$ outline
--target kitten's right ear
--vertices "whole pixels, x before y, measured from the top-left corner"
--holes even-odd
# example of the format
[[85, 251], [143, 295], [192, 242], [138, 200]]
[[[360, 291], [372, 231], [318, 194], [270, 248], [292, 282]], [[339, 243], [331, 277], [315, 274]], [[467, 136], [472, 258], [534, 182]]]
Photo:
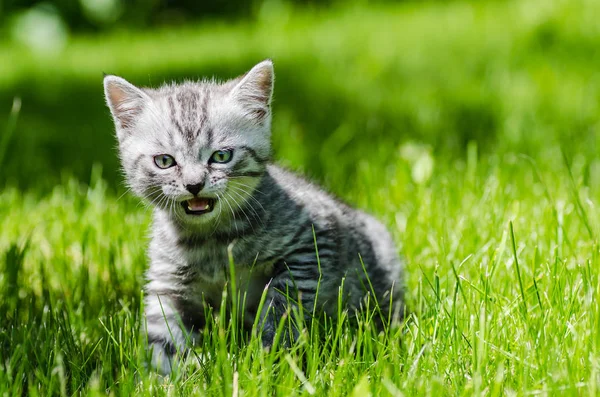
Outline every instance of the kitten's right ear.
[[132, 127], [136, 118], [138, 117], [149, 98], [147, 94], [121, 77], [110, 75], [104, 76], [104, 88], [105, 98], [116, 125], [122, 129], [128, 129]]
[[261, 122], [269, 116], [274, 82], [274, 75], [273, 64], [271, 60], [267, 59], [254, 66], [251, 70], [244, 75], [231, 81], [236, 86], [232, 89], [231, 93], [236, 99], [240, 103], [244, 106], [247, 112], [248, 116], [257, 121]]

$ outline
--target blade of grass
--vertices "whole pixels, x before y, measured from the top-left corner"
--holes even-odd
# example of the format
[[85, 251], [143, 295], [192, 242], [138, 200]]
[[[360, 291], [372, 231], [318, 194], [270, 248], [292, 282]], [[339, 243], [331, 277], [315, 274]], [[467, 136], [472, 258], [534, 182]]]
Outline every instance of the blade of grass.
[[517, 276], [522, 300], [522, 304], [523, 316], [527, 319], [527, 308], [525, 295], [521, 275], [519, 263], [517, 255], [516, 244], [514, 233], [513, 225], [512, 221], [509, 222], [513, 253], [514, 257]]
[[595, 239], [593, 231], [587, 214], [582, 204], [575, 181], [573, 175], [566, 152], [563, 150], [561, 150], [562, 155], [564, 164], [568, 174], [571, 188], [571, 193], [576, 204], [577, 212], [585, 227], [587, 231], [590, 238]]
[[12, 107], [9, 115], [8, 122], [5, 128], [5, 132], [2, 137], [0, 141], [0, 166], [3, 166], [5, 156], [9, 145], [13, 135], [15, 131], [21, 108], [21, 100], [18, 96], [13, 99]]

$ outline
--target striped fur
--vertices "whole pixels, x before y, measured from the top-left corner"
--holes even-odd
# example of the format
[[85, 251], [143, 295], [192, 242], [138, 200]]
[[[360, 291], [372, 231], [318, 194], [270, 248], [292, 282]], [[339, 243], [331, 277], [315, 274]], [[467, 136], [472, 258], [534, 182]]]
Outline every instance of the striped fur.
[[[402, 267], [394, 244], [386, 228], [375, 219], [336, 200], [318, 187], [270, 162], [270, 104], [274, 77], [271, 61], [264, 61], [240, 78], [221, 84], [207, 81], [164, 86], [157, 89], [140, 89], [115, 76], [105, 77], [106, 98], [115, 122], [123, 168], [132, 191], [152, 204], [155, 209], [149, 253], [145, 305], [148, 337], [153, 351], [153, 364], [164, 373], [170, 373], [173, 354], [186, 351], [186, 335], [196, 338], [204, 326], [205, 304], [218, 309], [228, 275], [228, 249], [231, 249], [236, 268], [237, 285], [246, 295], [245, 318], [250, 325], [259, 314], [264, 345], [268, 346], [272, 343], [279, 320], [294, 302], [285, 296], [300, 297], [306, 313], [312, 313], [314, 307], [331, 315], [335, 314], [340, 286], [343, 280], [343, 296], [350, 313], [360, 306], [371, 284], [383, 313], [394, 312], [399, 318], [403, 309]], [[193, 198], [184, 186], [197, 183], [204, 184], [199, 196], [216, 198], [213, 212], [198, 216], [186, 214], [180, 202]], [[208, 160], [213, 151], [232, 148], [234, 157], [228, 164], [210, 164]], [[170, 154], [177, 162], [177, 166], [161, 170], [153, 162], [153, 155]], [[267, 286], [267, 306], [258, 314], [260, 297]], [[315, 238], [319, 256], [315, 252]], [[369, 277], [368, 281], [360, 257]]]

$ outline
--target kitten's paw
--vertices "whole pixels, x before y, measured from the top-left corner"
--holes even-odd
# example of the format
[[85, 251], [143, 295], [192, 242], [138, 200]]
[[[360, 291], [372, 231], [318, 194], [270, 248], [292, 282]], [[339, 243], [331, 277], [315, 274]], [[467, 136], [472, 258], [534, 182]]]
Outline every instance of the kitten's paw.
[[262, 334], [261, 335], [261, 339], [263, 347], [267, 352], [270, 351], [272, 346], [274, 342], [275, 334], [274, 330], [263, 330]]
[[177, 352], [175, 346], [171, 343], [166, 342], [162, 343], [153, 343], [149, 345], [149, 349], [151, 349], [152, 356], [151, 361], [152, 368], [156, 370], [162, 375], [166, 376], [172, 374], [170, 373], [176, 369], [177, 361], [176, 354]]

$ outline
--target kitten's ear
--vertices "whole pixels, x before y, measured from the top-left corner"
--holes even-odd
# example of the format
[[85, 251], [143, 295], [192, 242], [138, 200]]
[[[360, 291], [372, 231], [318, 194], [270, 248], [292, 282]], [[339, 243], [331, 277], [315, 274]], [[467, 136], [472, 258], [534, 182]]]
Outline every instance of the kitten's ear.
[[104, 91], [107, 104], [112, 114], [115, 124], [122, 129], [127, 129], [133, 126], [135, 120], [142, 110], [149, 98], [147, 94], [121, 77], [110, 75], [104, 76]]
[[270, 113], [270, 107], [274, 83], [274, 72], [272, 60], [267, 59], [254, 66], [248, 73], [233, 81], [236, 83], [231, 92], [235, 99], [243, 105], [251, 118], [259, 122], [263, 121]]

